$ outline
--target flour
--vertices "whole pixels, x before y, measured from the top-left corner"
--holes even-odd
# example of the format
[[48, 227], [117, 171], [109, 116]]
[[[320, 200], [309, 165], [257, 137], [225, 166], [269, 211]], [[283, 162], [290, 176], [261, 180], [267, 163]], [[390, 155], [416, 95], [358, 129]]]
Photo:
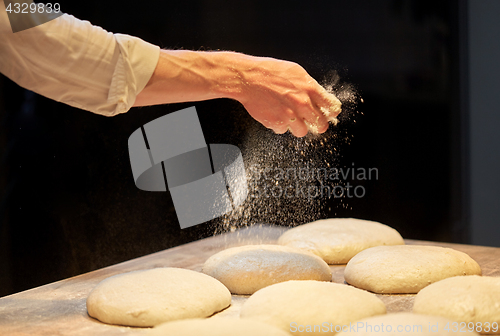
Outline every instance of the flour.
[[[300, 139], [288, 133], [279, 135], [257, 123], [253, 123], [248, 129], [247, 136], [240, 148], [242, 150], [248, 183], [249, 195], [243, 204], [230, 213], [218, 218], [214, 234], [233, 231], [237, 228], [262, 223], [293, 226], [317, 220], [326, 216], [326, 200], [335, 196], [323, 192], [326, 188], [345, 184], [340, 180], [323, 180], [314, 171], [336, 167], [339, 165], [341, 147], [350, 143], [352, 135], [341, 125], [353, 122], [358, 114], [356, 107], [360, 98], [353, 86], [342, 82], [337, 74], [333, 73], [323, 84], [324, 88], [339, 99], [342, 105], [342, 111], [338, 118], [329, 118], [331, 124], [328, 131], [322, 134], [311, 133]], [[346, 207], [345, 198], [337, 198], [334, 207]], [[322, 109], [327, 118], [336, 105], [332, 104], [332, 110]]]

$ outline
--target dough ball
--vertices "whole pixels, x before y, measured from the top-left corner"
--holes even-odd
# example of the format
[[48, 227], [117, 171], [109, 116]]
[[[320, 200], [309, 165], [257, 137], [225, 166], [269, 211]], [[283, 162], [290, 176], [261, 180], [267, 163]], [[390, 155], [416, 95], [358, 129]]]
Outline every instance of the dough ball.
[[378, 335], [391, 336], [457, 336], [463, 335], [474, 336], [479, 335], [474, 332], [461, 332], [457, 329], [454, 333], [452, 325], [453, 321], [442, 317], [407, 313], [396, 313], [366, 318], [352, 324], [354, 328], [344, 328], [346, 329], [337, 336], [347, 336], [351, 335], [362, 336], [374, 336]]
[[154, 326], [164, 322], [180, 319], [203, 317], [207, 317], [229, 306], [231, 302], [231, 295], [228, 289], [217, 280], [207, 275], [190, 270], [175, 268], [157, 268], [148, 270], [131, 272], [113, 276], [102, 281], [94, 288], [87, 299], [87, 309], [89, 315], [105, 323], [130, 326], [145, 327]]
[[386, 225], [372, 221], [349, 218], [331, 218], [317, 221], [299, 226], [289, 230], [282, 235], [279, 239], [279, 244], [293, 247], [305, 250], [313, 253], [319, 256], [329, 264], [345, 264], [355, 255], [361, 251], [371, 247], [382, 245], [403, 245], [404, 241], [400, 234], [394, 229]]
[[425, 288], [418, 293], [415, 300], [413, 310], [416, 313], [423, 313], [441, 316], [451, 319], [455, 321], [468, 323], [473, 322], [477, 327], [482, 326], [482, 330], [476, 329], [476, 331], [482, 334], [500, 334], [500, 278], [496, 277], [463, 276], [444, 279]]
[[329, 328], [330, 324], [334, 325], [345, 325], [363, 318], [380, 314], [385, 314], [386, 310], [384, 303], [373, 294], [346, 285], [326, 282], [306, 280], [304, 281], [289, 281], [265, 287], [254, 294], [244, 303], [240, 313], [241, 317], [256, 320], [276, 326], [295, 335], [333, 335]]
[[242, 319], [233, 319], [211, 318], [209, 319], [190, 319], [165, 323], [154, 328], [147, 336], [290, 336], [290, 334], [276, 327], [255, 321]]
[[276, 245], [249, 245], [239, 247], [229, 248], [210, 257], [205, 263], [202, 271], [220, 281], [234, 294], [251, 294], [260, 289], [273, 284], [290, 280], [308, 280], [331, 281], [331, 272], [329, 266], [318, 256], [291, 247]]
[[478, 264], [466, 254], [453, 249], [433, 246], [401, 245], [399, 246], [379, 246], [362, 251], [350, 260], [345, 269], [344, 276], [346, 282], [357, 287], [377, 293], [391, 293], [395, 294], [416, 293], [430, 284], [446, 278], [461, 275], [481, 275], [481, 270]]

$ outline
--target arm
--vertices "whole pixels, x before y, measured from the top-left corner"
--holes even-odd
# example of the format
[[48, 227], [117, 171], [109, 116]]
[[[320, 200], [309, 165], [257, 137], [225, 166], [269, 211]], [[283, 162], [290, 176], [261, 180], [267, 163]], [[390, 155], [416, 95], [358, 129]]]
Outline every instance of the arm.
[[336, 97], [328, 93], [297, 64], [270, 58], [259, 58], [231, 52], [160, 51], [158, 47], [131, 36], [109, 33], [100, 28], [66, 14], [54, 20], [30, 29], [13, 34], [8, 26], [8, 19], [3, 2], [0, 3], [0, 71], [20, 85], [52, 99], [80, 108], [108, 116], [126, 112], [133, 105], [140, 106], [221, 98], [231, 98], [240, 101], [251, 115], [265, 126], [283, 134], [289, 129], [297, 136], [304, 136], [309, 129], [315, 132], [324, 132], [328, 127], [327, 118], [333, 122], [340, 111], [340, 103]]
[[336, 121], [335, 117], [340, 113], [341, 103], [334, 95], [328, 93], [301, 67], [295, 63], [269, 58], [255, 57], [232, 52], [200, 52], [177, 50], [162, 50], [155, 70], [147, 85], [137, 96], [134, 106], [143, 106], [177, 102], [196, 101], [218, 98], [231, 98], [241, 102], [253, 118], [277, 133], [285, 133], [289, 128], [295, 136], [304, 136], [310, 130], [317, 133], [323, 133], [328, 129], [328, 121]]

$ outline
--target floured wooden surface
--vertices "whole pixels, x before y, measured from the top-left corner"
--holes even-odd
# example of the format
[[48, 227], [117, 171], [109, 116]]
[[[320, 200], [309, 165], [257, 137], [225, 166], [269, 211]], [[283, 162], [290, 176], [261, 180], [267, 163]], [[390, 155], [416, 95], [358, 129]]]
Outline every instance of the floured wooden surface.
[[[201, 271], [202, 264], [212, 255], [228, 247], [249, 244], [274, 243], [286, 228], [263, 226], [255, 226], [251, 228], [201, 240], [132, 260], [92, 272], [9, 296], [0, 299], [0, 335], [90, 335], [94, 336], [107, 335], [142, 335], [149, 329], [123, 327], [107, 325], [91, 318], [87, 315], [85, 303], [87, 296], [97, 283], [110, 276], [130, 271], [158, 267], [178, 267]], [[453, 248], [468, 254], [479, 263], [483, 271], [483, 275], [500, 276], [500, 248], [406, 240], [406, 244], [433, 245]], [[388, 312], [411, 311], [415, 295], [376, 295], [386, 304]], [[211, 318], [238, 318], [239, 311], [247, 296], [235, 296], [230, 307]], [[345, 266], [331, 266], [333, 282], [344, 283], [343, 273]]]

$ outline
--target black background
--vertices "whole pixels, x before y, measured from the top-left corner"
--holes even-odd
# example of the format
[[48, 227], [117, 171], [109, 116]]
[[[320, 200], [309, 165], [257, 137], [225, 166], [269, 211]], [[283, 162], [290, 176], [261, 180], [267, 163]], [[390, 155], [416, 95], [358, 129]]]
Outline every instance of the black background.
[[[147, 1], [137, 2], [111, 1], [61, 2], [61, 10], [113, 32], [130, 34], [165, 48], [201, 50], [232, 50], [254, 55], [275, 57], [297, 62], [320, 82], [333, 70], [338, 70], [346, 81], [355, 84], [365, 102], [339, 126], [352, 136], [349, 146], [341, 146], [341, 166], [377, 167], [380, 179], [364, 183], [367, 193], [364, 198], [348, 200], [349, 207], [339, 207], [336, 200], [325, 200], [331, 209], [327, 216], [345, 216], [377, 220], [397, 228], [405, 238], [463, 242], [468, 240], [456, 202], [459, 197], [453, 182], [457, 174], [456, 160], [460, 155], [458, 121], [458, 25], [457, 4], [453, 1], [396, 0], [318, 1], [265, 1], [190, 0], [186, 1]], [[196, 105], [207, 143], [228, 143], [239, 145], [248, 134], [259, 127], [237, 102], [225, 99], [204, 102], [131, 109], [128, 113], [110, 119], [54, 102], [19, 87], [0, 75], [1, 228], [0, 233], [0, 296], [65, 278], [211, 235], [214, 229], [208, 224], [180, 230], [169, 193], [149, 193], [138, 190], [133, 183], [128, 156], [127, 139], [132, 132], [145, 123], [167, 113]]]

